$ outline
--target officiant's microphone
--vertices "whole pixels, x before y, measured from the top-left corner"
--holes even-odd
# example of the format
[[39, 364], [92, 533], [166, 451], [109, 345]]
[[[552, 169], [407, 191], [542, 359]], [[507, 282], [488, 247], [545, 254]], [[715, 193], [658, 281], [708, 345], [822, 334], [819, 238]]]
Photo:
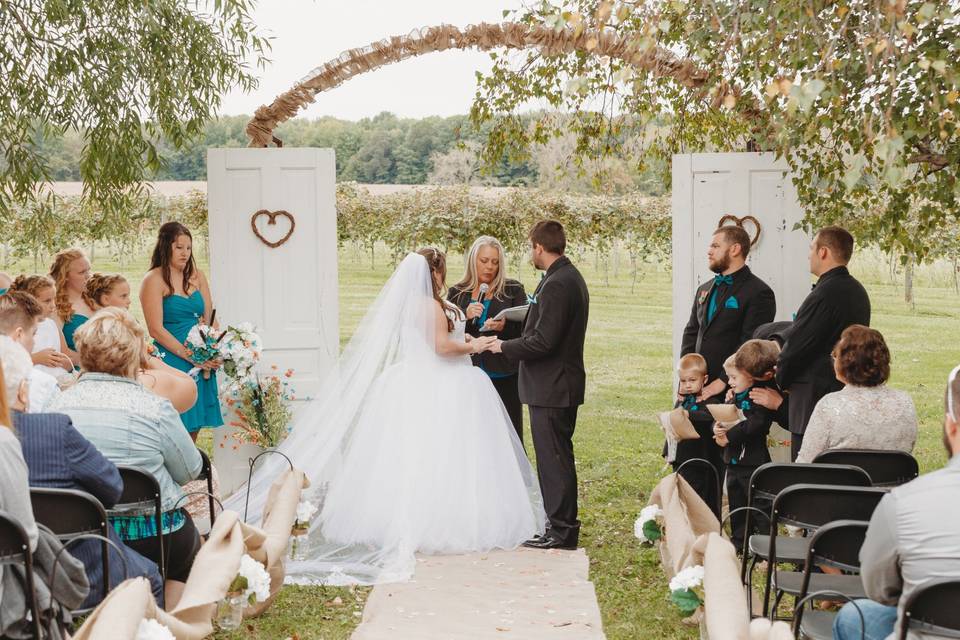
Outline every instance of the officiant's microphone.
[[[479, 289], [479, 293], [477, 302], [482, 304], [489, 289], [488, 283], [481, 283]], [[475, 326], [480, 326], [480, 315], [473, 319]]]

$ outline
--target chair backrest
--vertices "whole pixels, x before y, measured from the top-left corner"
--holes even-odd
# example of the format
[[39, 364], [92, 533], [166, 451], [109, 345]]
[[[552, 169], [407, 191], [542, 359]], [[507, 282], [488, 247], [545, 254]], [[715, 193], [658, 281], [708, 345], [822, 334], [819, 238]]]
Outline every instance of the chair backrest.
[[837, 449], [831, 449], [821, 453], [816, 457], [815, 462], [820, 463], [842, 464], [856, 466], [864, 470], [869, 475], [874, 486], [898, 486], [917, 478], [919, 474], [919, 466], [917, 460], [909, 453], [897, 450]]
[[0, 511], [0, 564], [24, 564], [26, 582], [25, 587], [33, 635], [35, 640], [39, 640], [43, 637], [40, 624], [41, 620], [34, 583], [34, 573], [32, 556], [29, 546], [29, 537], [22, 525], [8, 513]]
[[827, 523], [839, 520], [852, 520], [869, 521], [875, 508], [887, 492], [884, 488], [871, 487], [833, 486], [810, 484], [799, 484], [788, 487], [778, 494], [773, 506], [771, 522], [771, 535], [776, 535], [777, 524], [786, 524], [809, 529], [817, 529]]
[[749, 495], [753, 498], [765, 498], [771, 502], [785, 488], [798, 484], [808, 484], [871, 487], [871, 477], [861, 468], [847, 464], [801, 463], [767, 463], [757, 468], [751, 477]]
[[960, 579], [951, 578], [931, 581], [920, 586], [911, 593], [904, 605], [900, 636], [901, 640], [906, 640], [908, 631], [918, 632], [950, 638], [960, 638], [960, 607], [957, 606], [960, 601]]
[[822, 526], [811, 536], [808, 548], [808, 561], [805, 566], [828, 566], [847, 571], [859, 571], [860, 565], [859, 553], [864, 541], [869, 523], [869, 521], [844, 519], [827, 523]]
[[160, 490], [159, 483], [153, 475], [139, 468], [122, 465], [117, 465], [124, 486], [120, 499], [113, 509], [118, 510], [139, 506], [147, 506], [148, 502], [151, 506], [160, 496]]
[[25, 562], [29, 549], [29, 539], [23, 527], [12, 516], [0, 510], [0, 564], [20, 563]]
[[69, 540], [72, 536], [90, 533], [104, 534], [107, 526], [107, 517], [105, 509], [97, 498], [85, 492], [69, 489], [37, 488], [31, 487], [30, 492], [31, 502], [35, 520], [47, 527], [63, 541]]
[[207, 454], [202, 450], [198, 448], [198, 451], [201, 457], [202, 465], [201, 472], [197, 479], [200, 480], [200, 479], [205, 480], [211, 478], [212, 474], [212, 467], [211, 462]]

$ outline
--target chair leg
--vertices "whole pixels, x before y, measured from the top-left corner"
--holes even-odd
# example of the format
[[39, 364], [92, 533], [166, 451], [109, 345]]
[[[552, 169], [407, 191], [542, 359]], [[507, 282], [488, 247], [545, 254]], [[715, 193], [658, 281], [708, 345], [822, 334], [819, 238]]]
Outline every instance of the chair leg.
[[758, 560], [758, 556], [753, 556], [750, 565], [747, 576], [747, 580], [746, 584], [748, 589], [748, 603], [751, 620], [754, 616], [753, 607], [753, 583], [752, 579]]

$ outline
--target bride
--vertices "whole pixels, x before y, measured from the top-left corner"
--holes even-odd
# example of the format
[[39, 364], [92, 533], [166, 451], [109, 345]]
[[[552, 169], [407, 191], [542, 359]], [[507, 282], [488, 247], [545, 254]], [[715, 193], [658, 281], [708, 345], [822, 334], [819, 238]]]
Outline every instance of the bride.
[[[446, 270], [444, 253], [430, 247], [407, 255], [376, 298], [316, 399], [301, 410], [289, 437], [278, 447], [311, 481], [309, 500], [321, 506], [309, 532], [307, 560], [287, 563], [288, 583], [369, 584], [408, 579], [414, 572], [416, 553], [448, 554], [513, 548], [544, 530], [544, 510], [536, 479], [508, 415], [486, 374], [471, 365], [469, 354], [482, 351], [492, 339], [464, 336], [465, 317], [443, 299]], [[255, 523], [263, 509], [270, 483], [287, 465], [280, 455], [263, 457], [251, 483], [249, 519]], [[226, 508], [239, 508], [244, 498], [243, 489], [227, 502]]]

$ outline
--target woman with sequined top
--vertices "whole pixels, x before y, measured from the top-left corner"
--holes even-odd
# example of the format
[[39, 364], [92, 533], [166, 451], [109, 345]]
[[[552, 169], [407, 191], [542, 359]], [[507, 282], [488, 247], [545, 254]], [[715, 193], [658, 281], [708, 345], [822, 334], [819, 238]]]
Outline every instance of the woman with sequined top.
[[[112, 307], [99, 310], [77, 331], [75, 339], [83, 373], [76, 384], [62, 393], [47, 410], [68, 415], [79, 432], [92, 442], [103, 455], [117, 465], [134, 466], [153, 475], [159, 483], [162, 500], [163, 544], [167, 558], [165, 601], [168, 609], [176, 605], [200, 544], [199, 536], [190, 516], [177, 504], [184, 493], [180, 486], [200, 475], [202, 463], [200, 455], [170, 401], [154, 394], [137, 381], [137, 373], [146, 348], [145, 332], [128, 312]], [[134, 510], [111, 518], [111, 524], [127, 545], [142, 555], [160, 564], [161, 560], [152, 511]]]

